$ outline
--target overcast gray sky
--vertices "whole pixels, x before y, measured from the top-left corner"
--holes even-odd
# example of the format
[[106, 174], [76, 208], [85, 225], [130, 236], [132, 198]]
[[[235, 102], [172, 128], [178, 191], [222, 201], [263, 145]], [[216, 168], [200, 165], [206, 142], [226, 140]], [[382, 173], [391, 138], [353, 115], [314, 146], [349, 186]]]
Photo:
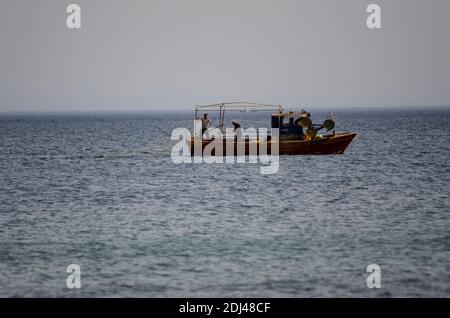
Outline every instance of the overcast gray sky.
[[[355, 107], [450, 106], [450, 0], [339, 0], [71, 0], [0, 0], [0, 111], [25, 111], [152, 110], [176, 108], [191, 110], [193, 104], [240, 100], [282, 104], [288, 106], [329, 107]], [[381, 6], [382, 30], [369, 30], [366, 26], [366, 6], [374, 2]], [[81, 30], [71, 30], [66, 27], [66, 6], [74, 2], [81, 6]]]

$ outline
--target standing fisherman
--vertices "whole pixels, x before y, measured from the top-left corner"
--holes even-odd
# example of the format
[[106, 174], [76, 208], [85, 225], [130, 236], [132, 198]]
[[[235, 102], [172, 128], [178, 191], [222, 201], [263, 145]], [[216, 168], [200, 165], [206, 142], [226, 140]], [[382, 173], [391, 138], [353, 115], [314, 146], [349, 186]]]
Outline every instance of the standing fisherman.
[[203, 118], [202, 119], [202, 137], [203, 135], [208, 128], [210, 123], [211, 123], [211, 122], [208, 117], [208, 115], [209, 114], [205, 113]]
[[234, 129], [235, 135], [235, 139], [240, 139], [242, 136], [242, 131], [241, 126], [236, 120], [232, 120], [232, 124]]

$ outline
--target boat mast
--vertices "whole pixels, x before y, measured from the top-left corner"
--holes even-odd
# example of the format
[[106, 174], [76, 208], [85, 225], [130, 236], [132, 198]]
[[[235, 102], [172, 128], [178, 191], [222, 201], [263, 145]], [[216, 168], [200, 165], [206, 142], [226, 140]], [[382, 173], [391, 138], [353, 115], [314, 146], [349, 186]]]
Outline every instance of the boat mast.
[[223, 127], [224, 121], [224, 104], [223, 102], [220, 106], [219, 115], [219, 127]]

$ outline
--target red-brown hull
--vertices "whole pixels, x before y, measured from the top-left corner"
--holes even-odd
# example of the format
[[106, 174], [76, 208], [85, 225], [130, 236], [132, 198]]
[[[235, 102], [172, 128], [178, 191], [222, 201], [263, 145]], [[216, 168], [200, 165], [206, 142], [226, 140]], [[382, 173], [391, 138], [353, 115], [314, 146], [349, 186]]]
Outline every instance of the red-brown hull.
[[[281, 140], [279, 143], [279, 155], [319, 155], [342, 154], [346, 149], [356, 135], [356, 133], [337, 133], [333, 136], [325, 136], [325, 138], [321, 140], [310, 141], [300, 140]], [[267, 154], [271, 154], [272, 142], [241, 141], [223, 140], [222, 153], [217, 155], [227, 155], [227, 145], [229, 149], [234, 146], [233, 156], [238, 153], [238, 147], [245, 149], [245, 155], [253, 154], [256, 152], [259, 156], [260, 146], [267, 147]], [[190, 145], [192, 155], [196, 154], [195, 151], [199, 151], [197, 155], [202, 155], [206, 146], [213, 142], [217, 145], [218, 141], [205, 140], [191, 139]], [[213, 148], [210, 155], [216, 155]], [[230, 146], [231, 143], [235, 145]]]

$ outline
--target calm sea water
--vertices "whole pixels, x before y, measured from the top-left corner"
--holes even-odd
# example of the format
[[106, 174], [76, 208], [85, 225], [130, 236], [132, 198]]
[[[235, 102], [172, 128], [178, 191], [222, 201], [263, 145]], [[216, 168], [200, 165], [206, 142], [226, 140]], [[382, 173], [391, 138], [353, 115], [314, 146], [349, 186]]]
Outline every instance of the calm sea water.
[[[359, 134], [343, 156], [281, 156], [280, 171], [274, 175], [260, 175], [260, 165], [248, 164], [223, 165], [193, 164], [174, 165], [170, 159], [172, 129], [178, 127], [192, 128], [191, 114], [31, 115], [2, 115], [0, 121], [0, 296], [58, 296], [66, 297], [89, 296], [166, 297], [254, 296], [273, 297], [335, 296], [370, 297], [428, 296], [450, 297], [450, 161], [450, 111], [393, 112], [389, 111], [356, 112], [337, 112], [337, 130], [354, 130]], [[73, 262], [81, 266], [81, 289], [73, 290], [66, 287], [66, 267]], [[366, 267], [373, 263], [381, 265], [381, 289], [368, 289]]]

